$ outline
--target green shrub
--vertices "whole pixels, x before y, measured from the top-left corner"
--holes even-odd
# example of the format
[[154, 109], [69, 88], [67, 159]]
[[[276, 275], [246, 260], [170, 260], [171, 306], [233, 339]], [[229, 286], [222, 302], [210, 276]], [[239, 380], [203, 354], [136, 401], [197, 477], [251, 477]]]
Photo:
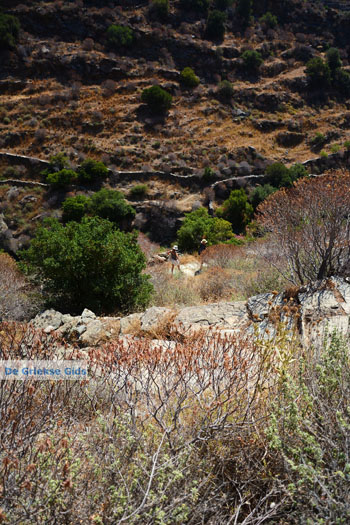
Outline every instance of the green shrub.
[[185, 218], [182, 225], [178, 231], [177, 241], [180, 250], [190, 252], [197, 251], [201, 240], [204, 236], [207, 240], [209, 245], [228, 241], [233, 238], [233, 234], [231, 226], [229, 222], [217, 217], [213, 218], [209, 216], [207, 209], [203, 208], [199, 208], [198, 210], [185, 214]]
[[238, 16], [242, 21], [244, 27], [248, 26], [251, 20], [252, 16], [252, 4], [253, 4], [252, 0], [238, 0], [236, 6], [236, 13]]
[[316, 88], [326, 88], [330, 86], [331, 82], [331, 71], [329, 65], [325, 62], [319, 57], [315, 57], [307, 62], [306, 67], [306, 72], [308, 80], [310, 86]]
[[95, 217], [84, 217], [80, 223], [70, 222], [64, 226], [55, 219], [48, 220], [45, 226], [38, 229], [29, 249], [21, 254], [27, 271], [34, 274], [41, 282], [48, 297], [49, 304], [57, 308], [80, 313], [85, 308], [89, 308], [96, 312], [112, 312], [118, 310], [125, 311], [146, 306], [149, 300], [152, 288], [148, 281], [148, 276], [141, 273], [145, 266], [145, 258], [138, 245], [136, 234], [127, 234], [115, 229], [111, 222]]
[[182, 71], [180, 75], [180, 79], [182, 84], [186, 87], [188, 88], [192, 88], [196, 87], [200, 83], [200, 79], [196, 76], [192, 68], [188, 67], [187, 67], [182, 70]]
[[122, 47], [127, 48], [131, 46], [133, 42], [134, 38], [132, 29], [126, 26], [118, 25], [110, 25], [107, 31], [107, 44], [109, 47], [117, 50]]
[[226, 14], [218, 10], [214, 10], [209, 13], [207, 20], [205, 32], [206, 36], [211, 39], [215, 39], [222, 40], [225, 34], [225, 30]]
[[188, 10], [201, 11], [205, 13], [206, 13], [210, 3], [210, 0], [181, 0], [180, 4], [182, 8]]
[[278, 21], [277, 17], [270, 12], [268, 11], [259, 19], [260, 23], [261, 23], [267, 26], [268, 28], [273, 29], [277, 27], [278, 25]]
[[344, 147], [346, 150], [350, 150], [350, 141], [348, 140], [344, 142]]
[[81, 165], [78, 170], [79, 181], [83, 183], [88, 183], [97, 182], [105, 180], [108, 175], [108, 169], [103, 162], [98, 161], [91, 159], [85, 159]]
[[155, 13], [159, 18], [164, 19], [168, 16], [169, 12], [169, 0], [152, 0], [151, 7], [151, 11]]
[[217, 211], [218, 216], [224, 218], [232, 224], [232, 228], [235, 233], [242, 233], [252, 217], [253, 213], [253, 207], [249, 202], [245, 191], [242, 188], [238, 190], [232, 190], [229, 197]]
[[49, 173], [46, 178], [47, 183], [56, 188], [63, 188], [77, 181], [77, 173], [73, 170], [65, 168], [61, 170], [53, 173]]
[[210, 167], [205, 167], [202, 179], [206, 183], [212, 183], [215, 178], [215, 174], [214, 170]]
[[214, 0], [214, 1], [213, 5], [215, 9], [224, 10], [232, 6], [233, 2], [233, 0]]
[[5, 14], [0, 12], [0, 49], [15, 48], [17, 43], [19, 34], [20, 26], [19, 20], [14, 16]]
[[349, 97], [350, 95], [350, 76], [349, 72], [348, 72], [343, 69], [339, 69], [335, 71], [333, 83], [334, 87], [340, 91], [344, 96]]
[[325, 135], [320, 132], [317, 132], [315, 136], [310, 140], [312, 147], [313, 147], [317, 149], [322, 147], [327, 141], [327, 137], [326, 139]]
[[288, 169], [284, 164], [278, 162], [274, 163], [267, 167], [266, 172], [268, 179], [269, 183], [273, 186], [277, 188], [289, 186], [292, 184], [292, 179]]
[[331, 48], [327, 51], [326, 56], [327, 62], [330, 69], [332, 73], [333, 73], [342, 66], [342, 62], [340, 57], [339, 50], [335, 48]]
[[130, 227], [131, 223], [134, 218], [136, 213], [133, 207], [127, 203], [122, 193], [115, 190], [110, 190], [103, 188], [91, 196], [89, 204], [89, 213], [116, 223], [120, 229], [127, 229]]
[[307, 169], [301, 163], [297, 163], [295, 164], [289, 168], [289, 173], [292, 181], [294, 181], [300, 178], [307, 177], [308, 175]]
[[138, 184], [134, 186], [131, 189], [129, 194], [132, 199], [135, 199], [140, 200], [145, 198], [149, 190], [148, 186], [145, 184]]
[[221, 100], [225, 102], [231, 100], [234, 94], [234, 91], [232, 83], [227, 80], [224, 80], [219, 84], [218, 89], [218, 95], [220, 99]]
[[253, 191], [250, 197], [250, 200], [252, 205], [254, 209], [256, 209], [260, 203], [264, 201], [267, 197], [276, 191], [278, 189], [269, 184], [266, 184], [262, 186], [257, 186]]
[[144, 89], [142, 93], [141, 100], [148, 105], [151, 110], [155, 113], [163, 112], [168, 111], [170, 107], [172, 102], [172, 98], [171, 94], [159, 86], [157, 85]]
[[69, 167], [69, 160], [67, 156], [62, 152], [59, 153], [51, 157], [50, 158], [50, 168], [48, 168], [52, 171], [58, 171]]
[[254, 50], [247, 50], [242, 53], [241, 57], [243, 60], [244, 67], [251, 72], [257, 72], [263, 61], [261, 54], [258, 51]]
[[64, 222], [75, 221], [79, 222], [88, 211], [88, 208], [90, 200], [87, 196], [79, 195], [74, 197], [69, 197], [63, 202], [62, 207], [63, 213], [62, 218]]
[[328, 158], [328, 153], [324, 150], [323, 149], [320, 153], [320, 157], [324, 158]]

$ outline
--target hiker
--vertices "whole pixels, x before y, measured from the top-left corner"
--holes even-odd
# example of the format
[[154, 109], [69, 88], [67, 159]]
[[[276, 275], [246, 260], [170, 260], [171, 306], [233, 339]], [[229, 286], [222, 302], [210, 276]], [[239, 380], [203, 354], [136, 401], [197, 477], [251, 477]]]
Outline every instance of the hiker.
[[180, 263], [178, 253], [178, 246], [176, 245], [175, 244], [169, 252], [168, 251], [169, 259], [170, 261], [172, 266], [171, 269], [171, 274], [173, 275], [175, 265], [176, 266], [177, 266], [180, 272]]
[[203, 269], [202, 268], [204, 260], [203, 252], [204, 252], [207, 246], [207, 240], [204, 238], [202, 238], [198, 251], [198, 255], [200, 256], [200, 260], [201, 262], [199, 272]]

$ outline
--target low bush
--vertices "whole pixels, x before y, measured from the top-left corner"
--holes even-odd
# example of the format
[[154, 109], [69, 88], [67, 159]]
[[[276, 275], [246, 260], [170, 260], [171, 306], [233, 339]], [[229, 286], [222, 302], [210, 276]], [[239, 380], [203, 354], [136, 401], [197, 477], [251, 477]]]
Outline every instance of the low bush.
[[194, 70], [189, 67], [185, 67], [182, 71], [180, 75], [180, 80], [183, 86], [187, 87], [188, 88], [192, 88], [196, 87], [200, 83], [200, 79], [195, 75]]
[[270, 12], [268, 10], [259, 20], [259, 22], [263, 24], [268, 28], [271, 29], [275, 29], [278, 25], [278, 21], [277, 17]]
[[189, 10], [198, 11], [205, 14], [210, 4], [210, 0], [180, 0], [180, 5], [182, 9]]
[[255, 210], [262, 201], [263, 201], [270, 195], [278, 189], [270, 184], [265, 184], [262, 186], [257, 186], [253, 191], [250, 196], [250, 201], [254, 209]]
[[89, 183], [100, 182], [106, 179], [108, 175], [108, 169], [103, 162], [98, 161], [91, 159], [85, 159], [81, 165], [78, 170], [79, 181], [83, 183]]
[[18, 39], [20, 27], [19, 19], [14, 16], [5, 14], [0, 12], [0, 49], [11, 49], [16, 47]]
[[155, 13], [160, 19], [165, 20], [167, 17], [169, 13], [169, 0], [152, 0], [150, 8], [152, 13]]
[[132, 43], [133, 43], [134, 37], [132, 29], [126, 26], [118, 25], [110, 25], [107, 31], [107, 43], [108, 47], [113, 48], [111, 49], [117, 50], [121, 48], [127, 48], [131, 47]]
[[246, 28], [250, 23], [252, 19], [253, 9], [253, 0], [237, 0], [236, 5], [236, 12], [237, 16], [241, 19], [243, 26], [243, 28]]
[[0, 321], [10, 320], [21, 321], [29, 319], [35, 315], [41, 307], [41, 297], [39, 291], [35, 289], [20, 271], [14, 259], [5, 253], [0, 253]]
[[217, 91], [219, 99], [224, 102], [227, 102], [231, 100], [234, 94], [234, 91], [232, 83], [227, 80], [223, 80], [219, 85]]
[[78, 177], [77, 173], [74, 170], [65, 168], [53, 173], [49, 173], [46, 178], [47, 183], [56, 188], [64, 188], [76, 182]]
[[215, 179], [215, 172], [212, 168], [208, 167], [205, 167], [202, 179], [205, 183], [211, 184]]
[[172, 101], [172, 95], [159, 86], [156, 85], [149, 88], [144, 89], [142, 93], [141, 98], [142, 102], [146, 103], [152, 112], [157, 113], [161, 113], [166, 111], [170, 109]]
[[261, 54], [257, 51], [255, 50], [247, 50], [242, 53], [241, 58], [242, 58], [244, 67], [250, 72], [254, 72], [256, 73], [259, 69], [263, 61]]
[[115, 190], [109, 190], [104, 188], [99, 191], [94, 193], [90, 198], [89, 207], [89, 213], [94, 216], [97, 216], [115, 223], [120, 229], [129, 229], [136, 213], [133, 207], [127, 203], [122, 193]]
[[232, 6], [233, 2], [233, 0], [214, 0], [214, 1], [213, 5], [215, 9], [222, 10], [224, 10]]
[[328, 63], [323, 61], [320, 57], [315, 57], [308, 61], [306, 65], [306, 73], [310, 87], [317, 88], [317, 89], [326, 88], [330, 87], [332, 78], [331, 75], [331, 71]]
[[227, 18], [225, 13], [218, 10], [214, 10], [209, 12], [206, 25], [205, 34], [207, 38], [217, 40], [223, 40], [225, 33], [225, 23]]
[[315, 136], [312, 138], [310, 142], [312, 147], [316, 149], [320, 149], [321, 148], [326, 144], [328, 139], [327, 138], [323, 133], [319, 132], [317, 132]]
[[145, 198], [147, 196], [149, 189], [147, 185], [145, 184], [138, 184], [133, 186], [130, 190], [129, 194], [130, 198], [137, 200], [141, 200]]

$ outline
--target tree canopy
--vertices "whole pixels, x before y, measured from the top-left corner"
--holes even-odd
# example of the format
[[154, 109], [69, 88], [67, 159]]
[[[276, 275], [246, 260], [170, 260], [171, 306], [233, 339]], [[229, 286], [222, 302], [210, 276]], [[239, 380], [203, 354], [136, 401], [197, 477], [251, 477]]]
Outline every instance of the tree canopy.
[[350, 173], [334, 173], [314, 178], [303, 178], [294, 183], [293, 187], [287, 189], [283, 188], [269, 196], [257, 209], [259, 222], [269, 234], [271, 245], [283, 265], [282, 270], [293, 284], [305, 284], [312, 281], [343, 273], [349, 260], [350, 254]]
[[40, 281], [47, 296], [49, 304], [62, 310], [80, 313], [82, 309], [89, 308], [96, 312], [127, 311], [147, 306], [152, 289], [147, 275], [142, 274], [145, 264], [145, 258], [138, 245], [136, 234], [120, 232], [111, 222], [97, 217], [84, 217], [80, 223], [72, 222], [62, 225], [55, 219], [49, 219], [45, 225], [38, 229], [29, 249], [20, 253], [27, 272], [35, 275], [36, 280]]

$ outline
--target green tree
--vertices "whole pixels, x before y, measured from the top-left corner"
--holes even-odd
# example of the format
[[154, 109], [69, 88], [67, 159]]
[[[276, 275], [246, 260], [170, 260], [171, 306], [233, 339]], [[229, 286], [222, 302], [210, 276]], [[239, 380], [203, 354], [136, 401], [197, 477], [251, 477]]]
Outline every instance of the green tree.
[[316, 88], [326, 88], [330, 86], [331, 82], [331, 71], [329, 65], [325, 62], [319, 57], [316, 57], [307, 62], [306, 67], [306, 72], [310, 86]]
[[158, 17], [162, 19], [166, 19], [169, 13], [169, 0], [152, 0], [151, 7], [151, 12], [155, 13]]
[[217, 211], [218, 216], [224, 218], [232, 224], [233, 232], [240, 233], [244, 231], [245, 227], [250, 221], [253, 214], [253, 208], [249, 201], [245, 192], [242, 188], [238, 190], [232, 190], [229, 197]]
[[238, 0], [237, 3], [236, 8], [236, 12], [242, 21], [244, 27], [246, 27], [249, 25], [252, 15], [252, 0]]
[[283, 163], [278, 162], [272, 164], [268, 166], [266, 170], [266, 174], [268, 178], [269, 183], [273, 186], [277, 188], [289, 186], [293, 183], [292, 179], [288, 169]]
[[247, 50], [242, 53], [241, 57], [243, 60], [244, 67], [251, 72], [257, 72], [263, 61], [261, 54], [258, 51], [254, 50]]
[[79, 196], [69, 197], [63, 202], [62, 207], [63, 213], [62, 218], [64, 222], [75, 221], [79, 222], [88, 211], [90, 198], [83, 195], [77, 195]]
[[197, 250], [200, 242], [203, 237], [207, 239], [209, 245], [216, 244], [228, 241], [233, 238], [233, 234], [231, 224], [227, 221], [216, 217], [214, 218], [209, 216], [207, 209], [203, 208], [199, 208], [198, 210], [185, 214], [185, 218], [182, 225], [178, 231], [177, 240], [180, 250], [190, 252]]
[[350, 97], [350, 76], [349, 72], [348, 72], [343, 69], [340, 68], [335, 71], [333, 84], [336, 89], [339, 90], [340, 93], [346, 97]]
[[142, 274], [145, 264], [145, 258], [138, 245], [136, 234], [124, 233], [116, 229], [111, 222], [95, 217], [84, 217], [80, 223], [70, 222], [64, 226], [55, 219], [49, 219], [44, 227], [39, 228], [28, 250], [22, 252], [21, 257], [27, 272], [31, 273], [41, 282], [48, 297], [49, 304], [58, 308], [80, 313], [82, 309], [89, 308], [96, 312], [128, 311], [141, 307], [145, 307], [148, 303], [152, 289], [147, 275]]
[[85, 183], [99, 182], [105, 180], [108, 175], [108, 169], [103, 162], [98, 161], [91, 159], [85, 159], [81, 165], [78, 170], [79, 181]]
[[19, 34], [20, 26], [19, 20], [14, 16], [5, 14], [0, 12], [0, 49], [15, 48], [17, 43]]
[[172, 98], [171, 94], [159, 86], [156, 85], [149, 88], [144, 89], [142, 93], [141, 98], [142, 102], [146, 103], [149, 107], [154, 113], [161, 113], [167, 111], [170, 107], [172, 102]]
[[276, 28], [278, 24], [278, 20], [277, 17], [270, 12], [268, 11], [259, 19], [260, 23], [262, 23], [267, 27], [271, 29], [272, 29]]
[[225, 23], [227, 18], [225, 13], [218, 10], [214, 10], [209, 13], [206, 25], [205, 33], [208, 38], [222, 40], [225, 34]]
[[342, 64], [339, 51], [337, 48], [331, 48], [327, 51], [326, 56], [328, 65], [332, 73], [333, 75], [337, 69], [341, 68]]
[[215, 9], [224, 10], [232, 6], [233, 2], [233, 0], [214, 0], [214, 2], [213, 4]]
[[115, 190], [110, 190], [103, 188], [91, 196], [88, 208], [90, 213], [92, 214], [116, 223], [120, 229], [126, 229], [130, 227], [131, 223], [134, 218], [136, 213], [133, 207], [127, 203], [122, 193]]
[[209, 0], [181, 0], [180, 4], [183, 9], [189, 10], [206, 12], [209, 6], [210, 2]]
[[182, 71], [180, 75], [180, 79], [182, 84], [186, 87], [188, 88], [192, 88], [196, 87], [200, 83], [200, 79], [195, 74], [192, 68], [188, 67], [187, 67], [182, 70]]
[[109, 47], [117, 50], [122, 47], [126, 48], [131, 46], [133, 42], [134, 38], [133, 32], [131, 28], [126, 26], [118, 25], [111, 25], [107, 30], [107, 44]]

